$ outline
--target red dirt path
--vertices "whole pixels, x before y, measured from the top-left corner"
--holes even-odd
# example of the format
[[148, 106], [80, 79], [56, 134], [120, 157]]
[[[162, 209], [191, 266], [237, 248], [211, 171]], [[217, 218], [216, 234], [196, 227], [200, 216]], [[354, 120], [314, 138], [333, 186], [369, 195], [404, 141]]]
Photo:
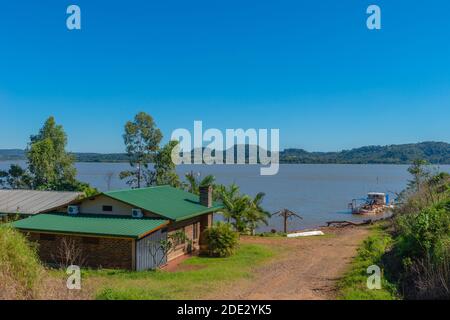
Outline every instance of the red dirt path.
[[252, 299], [315, 299], [336, 299], [336, 284], [339, 279], [347, 270], [352, 259], [356, 254], [358, 245], [369, 235], [369, 230], [364, 227], [348, 227], [339, 229], [323, 229], [328, 236], [300, 238], [294, 239], [282, 238], [242, 237], [243, 243], [258, 243], [282, 249], [283, 253], [272, 261], [256, 269], [254, 276], [250, 279], [239, 281], [206, 298], [211, 299], [229, 299], [233, 300]]

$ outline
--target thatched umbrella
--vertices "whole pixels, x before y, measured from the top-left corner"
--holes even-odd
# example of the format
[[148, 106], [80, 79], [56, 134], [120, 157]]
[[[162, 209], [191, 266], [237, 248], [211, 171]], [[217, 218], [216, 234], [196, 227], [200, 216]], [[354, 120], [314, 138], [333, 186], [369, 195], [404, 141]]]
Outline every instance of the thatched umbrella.
[[303, 218], [294, 212], [287, 209], [283, 209], [281, 210], [276, 212], [271, 215], [273, 216], [277, 215], [283, 217], [284, 221], [284, 233], [287, 233], [287, 220], [292, 218], [293, 217], [300, 218], [298, 219], [303, 219]]

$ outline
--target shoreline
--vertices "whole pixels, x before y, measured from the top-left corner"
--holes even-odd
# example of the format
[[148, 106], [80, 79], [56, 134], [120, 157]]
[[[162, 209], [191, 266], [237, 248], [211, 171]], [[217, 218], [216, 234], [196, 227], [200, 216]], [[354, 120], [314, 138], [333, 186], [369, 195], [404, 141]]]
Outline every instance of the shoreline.
[[[411, 165], [411, 162], [403, 162], [399, 163], [393, 162], [292, 162], [280, 161], [278, 165], [362, 165], [366, 166], [377, 165], [384, 165], [391, 166], [395, 165], [400, 166], [407, 166]], [[266, 166], [260, 163], [252, 164], [253, 163], [240, 164], [234, 163], [230, 164], [224, 163], [206, 164], [208, 163], [197, 164], [191, 163], [193, 164], [182, 164], [177, 166], [188, 166], [192, 165], [201, 166], [218, 166], [223, 165], [230, 166], [228, 165], [243, 166]], [[82, 164], [127, 164], [130, 162], [127, 160], [121, 160], [113, 161], [115, 160], [103, 161], [83, 161], [75, 160], [75, 164], [79, 163]], [[19, 159], [0, 159], [0, 163], [10, 163], [25, 162], [28, 160], [25, 158], [21, 158]], [[429, 163], [428, 166], [450, 166], [450, 162], [448, 163]], [[152, 162], [147, 163], [150, 165], [155, 164]]]

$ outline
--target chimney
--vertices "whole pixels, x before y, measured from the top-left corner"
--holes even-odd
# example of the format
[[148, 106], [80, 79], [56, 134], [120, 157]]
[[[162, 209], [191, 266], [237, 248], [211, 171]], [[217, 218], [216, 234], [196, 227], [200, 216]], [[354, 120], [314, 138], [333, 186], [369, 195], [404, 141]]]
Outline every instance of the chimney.
[[201, 205], [208, 207], [208, 208], [212, 206], [212, 186], [208, 185], [210, 186], [203, 186], [199, 187], [199, 193], [200, 193], [199, 197], [199, 201]]

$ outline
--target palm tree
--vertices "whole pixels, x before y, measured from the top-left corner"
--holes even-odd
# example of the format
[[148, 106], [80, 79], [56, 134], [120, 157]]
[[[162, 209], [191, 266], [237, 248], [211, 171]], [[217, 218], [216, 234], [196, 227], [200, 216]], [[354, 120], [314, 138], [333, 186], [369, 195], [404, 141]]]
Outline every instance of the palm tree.
[[232, 224], [236, 231], [241, 232], [245, 232], [246, 226], [246, 221], [244, 217], [248, 215], [249, 205], [249, 200], [247, 196], [241, 196], [230, 199], [226, 197], [223, 198], [224, 209], [219, 212], [223, 215], [228, 222]]
[[219, 199], [223, 202], [224, 208], [220, 212], [228, 222], [232, 224], [237, 231], [243, 233], [249, 233], [253, 234], [258, 224], [262, 222], [266, 224], [270, 214], [260, 206], [265, 195], [264, 193], [259, 193], [253, 198], [247, 195], [241, 195], [239, 192], [239, 186], [233, 184], [227, 188], [223, 186], [218, 187]]
[[283, 217], [284, 221], [284, 233], [287, 233], [287, 221], [288, 219], [292, 219], [292, 217], [296, 217], [300, 219], [304, 219], [303, 218], [294, 212], [287, 209], [283, 209], [281, 210], [276, 212], [271, 216], [277, 215]]
[[268, 219], [272, 216], [269, 212], [262, 208], [262, 202], [264, 197], [266, 193], [260, 192], [250, 201], [250, 209], [247, 213], [247, 217], [246, 218], [248, 227], [251, 234], [254, 234], [255, 230], [259, 223], [263, 223], [268, 226]]
[[234, 183], [227, 187], [223, 185], [215, 185], [214, 188], [214, 198], [217, 200], [224, 201], [224, 197], [225, 198], [229, 200], [236, 198], [239, 194], [239, 187]]
[[198, 177], [200, 177], [200, 173], [195, 173], [192, 171], [185, 175], [187, 182], [187, 187], [188, 191], [195, 194], [199, 194], [200, 190], [199, 192], [200, 187], [206, 186], [213, 185], [215, 181], [215, 177], [213, 175], [209, 175], [205, 176], [202, 180], [199, 181]]

